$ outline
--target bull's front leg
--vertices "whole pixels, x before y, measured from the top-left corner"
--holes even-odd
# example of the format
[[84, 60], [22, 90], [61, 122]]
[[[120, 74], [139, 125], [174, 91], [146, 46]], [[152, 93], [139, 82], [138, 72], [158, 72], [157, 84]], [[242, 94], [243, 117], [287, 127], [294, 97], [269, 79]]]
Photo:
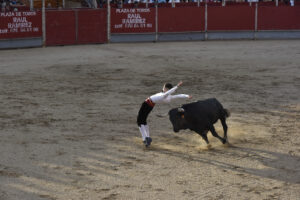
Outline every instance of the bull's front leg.
[[203, 131], [201, 130], [197, 130], [194, 132], [196, 132], [204, 139], [207, 144], [208, 146], [209, 144], [209, 140], [208, 142], [207, 134], [208, 130]]
[[214, 137], [217, 137], [224, 145], [226, 142], [226, 138], [225, 137], [223, 138], [219, 136], [215, 130], [214, 126], [212, 124], [209, 128], [209, 129]]

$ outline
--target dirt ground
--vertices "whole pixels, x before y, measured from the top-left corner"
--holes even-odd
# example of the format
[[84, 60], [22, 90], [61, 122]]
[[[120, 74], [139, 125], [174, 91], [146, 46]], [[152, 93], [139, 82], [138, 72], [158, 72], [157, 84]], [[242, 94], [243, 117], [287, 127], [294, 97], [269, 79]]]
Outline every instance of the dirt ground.
[[[269, 199], [296, 200], [300, 198], [300, 45], [300, 40], [271, 41], [224, 41], [157, 43], [115, 44], [38, 48], [0, 51], [0, 200], [83, 200], [114, 199], [179, 199], [228, 199], [245, 200]], [[168, 117], [158, 117], [172, 108], [190, 102], [212, 97], [216, 98], [232, 113], [228, 120], [230, 145], [223, 145], [209, 133], [211, 148], [194, 132], [187, 130], [174, 133]], [[150, 148], [144, 148], [136, 122], [137, 111], [145, 98], [161, 90], [163, 83], [168, 82], [175, 84], [181, 80], [185, 83], [176, 92], [190, 94], [194, 97], [190, 100], [178, 100], [170, 105], [157, 105], [150, 115], [148, 121], [153, 142]], [[224, 135], [219, 121], [215, 126], [220, 135]]]

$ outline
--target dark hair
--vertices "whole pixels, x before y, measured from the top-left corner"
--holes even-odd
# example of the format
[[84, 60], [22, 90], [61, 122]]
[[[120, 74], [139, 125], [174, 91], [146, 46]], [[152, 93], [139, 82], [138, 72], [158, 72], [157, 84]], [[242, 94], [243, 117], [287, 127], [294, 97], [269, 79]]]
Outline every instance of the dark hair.
[[166, 86], [164, 87], [170, 89], [173, 88], [172, 84], [168, 83], [167, 83], [163, 86]]

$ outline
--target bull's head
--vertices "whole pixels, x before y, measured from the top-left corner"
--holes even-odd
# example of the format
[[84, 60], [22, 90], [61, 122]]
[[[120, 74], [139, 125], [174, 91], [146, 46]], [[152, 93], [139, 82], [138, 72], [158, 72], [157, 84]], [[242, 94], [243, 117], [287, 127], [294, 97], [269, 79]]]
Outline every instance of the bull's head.
[[185, 124], [186, 124], [185, 121], [186, 121], [184, 116], [185, 114], [185, 110], [181, 107], [179, 108], [175, 108], [170, 110], [168, 114], [169, 114], [169, 118], [173, 126], [174, 133], [175, 132], [177, 132], [182, 129], [186, 129]]

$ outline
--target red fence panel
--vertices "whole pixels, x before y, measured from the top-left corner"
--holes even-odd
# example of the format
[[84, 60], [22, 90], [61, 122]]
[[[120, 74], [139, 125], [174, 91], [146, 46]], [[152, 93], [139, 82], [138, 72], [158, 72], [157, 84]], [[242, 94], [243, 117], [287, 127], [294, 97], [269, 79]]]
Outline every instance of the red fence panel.
[[[175, 7], [197, 7], [198, 3], [196, 2], [186, 2], [182, 3], [175, 3]], [[170, 4], [172, 7], [172, 4], [171, 3], [167, 3]]]
[[78, 33], [77, 42], [78, 44], [95, 43], [103, 43], [107, 42], [107, 14], [106, 9], [100, 9], [96, 10], [78, 10]]
[[204, 31], [205, 29], [205, 8], [203, 7], [182, 7], [178, 8], [159, 8], [158, 11], [158, 32], [175, 32], [200, 31]]
[[226, 7], [208, 7], [208, 28], [207, 26], [208, 31], [217, 31], [226, 30], [226, 31], [233, 30], [231, 31], [240, 30], [254, 30], [255, 28], [255, 6], [249, 7], [251, 6], [230, 6]]
[[49, 11], [46, 11], [46, 45], [68, 45], [75, 44], [76, 42], [76, 32], [75, 15], [75, 11], [62, 11], [53, 10]]
[[300, 6], [296, 6], [292, 7], [288, 6], [274, 7], [267, 6], [269, 7], [258, 7], [258, 30], [291, 30], [300, 29]]
[[128, 8], [116, 9], [112, 8], [111, 11], [111, 33], [144, 33], [155, 32], [155, 8]]
[[42, 19], [41, 12], [29, 11], [20, 11], [18, 12], [0, 12], [0, 39], [8, 39], [25, 38], [42, 37]]

